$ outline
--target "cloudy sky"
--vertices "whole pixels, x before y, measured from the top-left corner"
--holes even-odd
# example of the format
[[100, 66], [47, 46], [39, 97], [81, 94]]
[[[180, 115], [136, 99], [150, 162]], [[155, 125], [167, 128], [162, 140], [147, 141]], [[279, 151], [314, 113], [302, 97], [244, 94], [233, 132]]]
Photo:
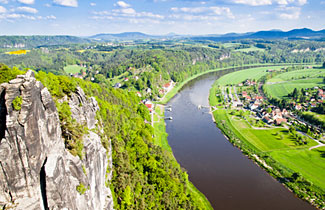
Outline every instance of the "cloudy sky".
[[140, 32], [151, 34], [166, 34], [170, 33], [185, 34], [221, 34], [233, 32], [248, 32], [262, 30], [280, 29], [285, 30], [307, 27], [316, 30], [325, 29], [325, 0], [206, 0], [202, 1], [192, 0], [110, 0], [0, 0], [0, 35], [30, 35], [34, 34], [63, 35], [73, 35], [86, 36], [101, 33]]

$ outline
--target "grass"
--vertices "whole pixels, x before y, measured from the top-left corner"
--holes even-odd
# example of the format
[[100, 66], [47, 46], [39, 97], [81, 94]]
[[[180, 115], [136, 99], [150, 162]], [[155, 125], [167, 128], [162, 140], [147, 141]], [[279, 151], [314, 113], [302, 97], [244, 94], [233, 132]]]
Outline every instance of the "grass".
[[166, 128], [164, 118], [164, 110], [160, 107], [162, 106], [156, 106], [155, 110], [154, 119], [154, 123], [153, 128], [154, 126], [154, 135], [155, 133], [154, 139], [154, 143], [162, 148], [167, 151], [171, 153], [172, 153], [172, 151], [168, 143], [167, 137], [168, 135], [166, 132]]
[[16, 50], [18, 51], [5, 52], [5, 54], [14, 55], [18, 55], [25, 54], [31, 51], [29, 50]]
[[210, 210], [214, 210], [213, 209], [210, 203], [204, 195], [189, 181], [188, 180], [187, 185], [188, 188], [187, 188], [202, 205], [203, 208], [202, 209]]
[[301, 79], [309, 77], [315, 78], [320, 76], [324, 76], [325, 74], [325, 69], [302, 69], [304, 70], [299, 70], [287, 72], [282, 74], [280, 74], [269, 80], [267, 81], [270, 82], [280, 82], [284, 81]]
[[219, 79], [218, 78], [217, 84], [220, 85], [224, 85], [222, 86], [237, 84], [242, 82], [248, 79], [253, 80], [253, 79], [257, 80], [261, 78], [263, 76], [267, 74], [267, 72], [265, 72], [269, 69], [276, 70], [283, 68], [283, 66], [275, 66], [273, 67], [262, 67], [254, 68], [246, 70], [243, 70], [236, 72], [231, 73], [224, 76]]
[[325, 190], [325, 147], [321, 147], [311, 150], [300, 150], [274, 151], [269, 154], [277, 161], [288, 167], [294, 171], [298, 171], [301, 175], [309, 180], [314, 184]]
[[278, 98], [282, 98], [286, 97], [289, 93], [292, 93], [295, 88], [301, 89], [302, 88], [312, 88], [316, 86], [320, 87], [323, 86], [324, 86], [322, 78], [312, 78], [308, 79], [303, 79], [290, 81], [286, 81], [279, 83], [271, 84], [267, 84], [264, 86], [265, 90], [271, 97]]
[[69, 65], [65, 67], [64, 66], [64, 70], [65, 72], [70, 74], [71, 72], [71, 74], [80, 73], [81, 70], [85, 70], [85, 68], [77, 65]]
[[240, 52], [245, 52], [260, 51], [265, 51], [265, 49], [254, 47], [256, 46], [253, 46], [249, 48], [244, 48], [235, 50], [235, 51]]

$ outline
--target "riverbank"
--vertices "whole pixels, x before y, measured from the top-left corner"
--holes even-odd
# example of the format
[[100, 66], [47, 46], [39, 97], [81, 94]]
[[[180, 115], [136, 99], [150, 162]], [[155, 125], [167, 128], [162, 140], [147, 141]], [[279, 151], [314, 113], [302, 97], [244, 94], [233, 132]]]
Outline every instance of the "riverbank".
[[[230, 111], [224, 108], [214, 111], [212, 114], [217, 126], [223, 133], [231, 143], [242, 151], [242, 153], [251, 159], [267, 172], [299, 197], [320, 209], [325, 209], [325, 203], [324, 190], [320, 187], [323, 185], [312, 183], [318, 180], [316, 179], [311, 180], [309, 175], [306, 179], [305, 172], [297, 169], [293, 170], [291, 163], [291, 168], [288, 166], [290, 158], [295, 158], [290, 156], [292, 154], [300, 154], [308, 150], [308, 147], [289, 147], [284, 143], [288, 143], [288, 138], [283, 131], [284, 140], [278, 141], [274, 141], [277, 145], [273, 145], [273, 141], [266, 144], [261, 143], [258, 139], [263, 138], [267, 141], [273, 138], [272, 135], [273, 129], [270, 129], [268, 133], [262, 130], [251, 132], [249, 130], [249, 125], [242, 120], [238, 121], [234, 120], [230, 120]], [[210, 90], [210, 96], [209, 98], [210, 106], [215, 106], [221, 103], [221, 99], [217, 97], [215, 93], [217, 88], [216, 82]], [[289, 160], [280, 162], [279, 157], [283, 158], [279, 154], [285, 154], [290, 157]], [[306, 168], [312, 172], [316, 171], [310, 166]], [[319, 158], [314, 162], [321, 163], [322, 159]], [[238, 126], [246, 127], [241, 129]], [[322, 170], [321, 166], [318, 170]], [[308, 164], [312, 165], [314, 164], [310, 163]]]
[[[168, 135], [166, 132], [166, 127], [164, 119], [165, 119], [165, 109], [164, 105], [156, 105], [155, 108], [153, 115], [153, 119], [154, 121], [153, 126], [155, 135], [154, 138], [154, 144], [160, 146], [167, 155], [171, 157], [175, 162], [180, 167], [176, 159], [173, 154], [172, 150], [168, 143], [167, 137]], [[193, 197], [196, 201], [196, 202], [201, 204], [202, 209], [209, 210], [213, 210], [213, 209], [210, 203], [206, 197], [190, 182], [188, 178], [188, 174], [185, 172], [183, 172], [186, 177], [187, 183], [186, 181], [187, 192], [193, 195]]]
[[232, 66], [227, 67], [214, 69], [199, 73], [188, 78], [182, 82], [178, 84], [175, 85], [173, 89], [168, 92], [162, 99], [162, 100], [157, 103], [160, 104], [167, 104], [169, 101], [171, 99], [181, 90], [183, 86], [192, 80], [197, 78], [203, 75], [214, 72], [230, 69], [236, 68], [240, 69], [241, 68], [246, 68], [250, 67], [252, 68], [256, 67], [273, 66], [277, 66], [281, 65], [281, 66], [300, 65], [307, 65], [305, 66], [312, 65], [312, 64], [305, 63], [307, 64], [289, 63], [280, 63], [276, 64], [268, 63], [263, 64], [257, 63], [255, 64], [247, 64], [240, 66], [236, 66], [230, 67]]

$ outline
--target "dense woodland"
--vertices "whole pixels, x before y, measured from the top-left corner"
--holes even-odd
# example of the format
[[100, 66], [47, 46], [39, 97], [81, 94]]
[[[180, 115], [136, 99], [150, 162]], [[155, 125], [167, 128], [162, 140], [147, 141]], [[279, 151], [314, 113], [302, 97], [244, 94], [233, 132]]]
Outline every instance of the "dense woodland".
[[[150, 121], [149, 112], [145, 106], [141, 103], [139, 98], [135, 93], [109, 87], [65, 76], [57, 76], [51, 73], [47, 74], [43, 72], [39, 72], [36, 76], [49, 90], [56, 101], [64, 96], [69, 94], [74, 91], [77, 86], [82, 87], [88, 97], [94, 96], [99, 104], [100, 110], [97, 116], [98, 119], [104, 129], [104, 134], [99, 131], [97, 132], [102, 138], [102, 145], [107, 148], [109, 139], [111, 139], [113, 150], [113, 177], [110, 186], [113, 191], [115, 209], [202, 209], [203, 204], [188, 190], [188, 176], [186, 172], [182, 170], [172, 155], [153, 143], [153, 129], [151, 125], [145, 122], [145, 120]], [[65, 144], [67, 149], [74, 155], [78, 155], [81, 159], [83, 146], [81, 138], [84, 130], [71, 119], [71, 113], [67, 104], [56, 102], [60, 118], [63, 137], [71, 140]], [[25, 72], [15, 69], [9, 69], [6, 65], [1, 65], [0, 70], [0, 83], [6, 82]], [[69, 139], [65, 134], [70, 133]]]

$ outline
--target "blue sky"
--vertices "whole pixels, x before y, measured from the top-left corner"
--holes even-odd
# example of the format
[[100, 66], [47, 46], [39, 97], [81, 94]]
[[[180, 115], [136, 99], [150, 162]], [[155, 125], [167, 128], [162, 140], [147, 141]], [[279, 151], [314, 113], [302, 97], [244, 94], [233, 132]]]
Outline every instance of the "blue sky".
[[306, 27], [316, 30], [325, 29], [325, 0], [204, 0], [200, 1], [192, 0], [125, 0], [121, 1], [105, 0], [0, 0], [0, 35], [73, 35], [86, 36], [100, 33], [141, 32], [151, 34], [166, 34], [170, 33], [185, 34], [221, 34], [233, 32], [248, 32], [262, 30], [278, 29], [287, 30]]

